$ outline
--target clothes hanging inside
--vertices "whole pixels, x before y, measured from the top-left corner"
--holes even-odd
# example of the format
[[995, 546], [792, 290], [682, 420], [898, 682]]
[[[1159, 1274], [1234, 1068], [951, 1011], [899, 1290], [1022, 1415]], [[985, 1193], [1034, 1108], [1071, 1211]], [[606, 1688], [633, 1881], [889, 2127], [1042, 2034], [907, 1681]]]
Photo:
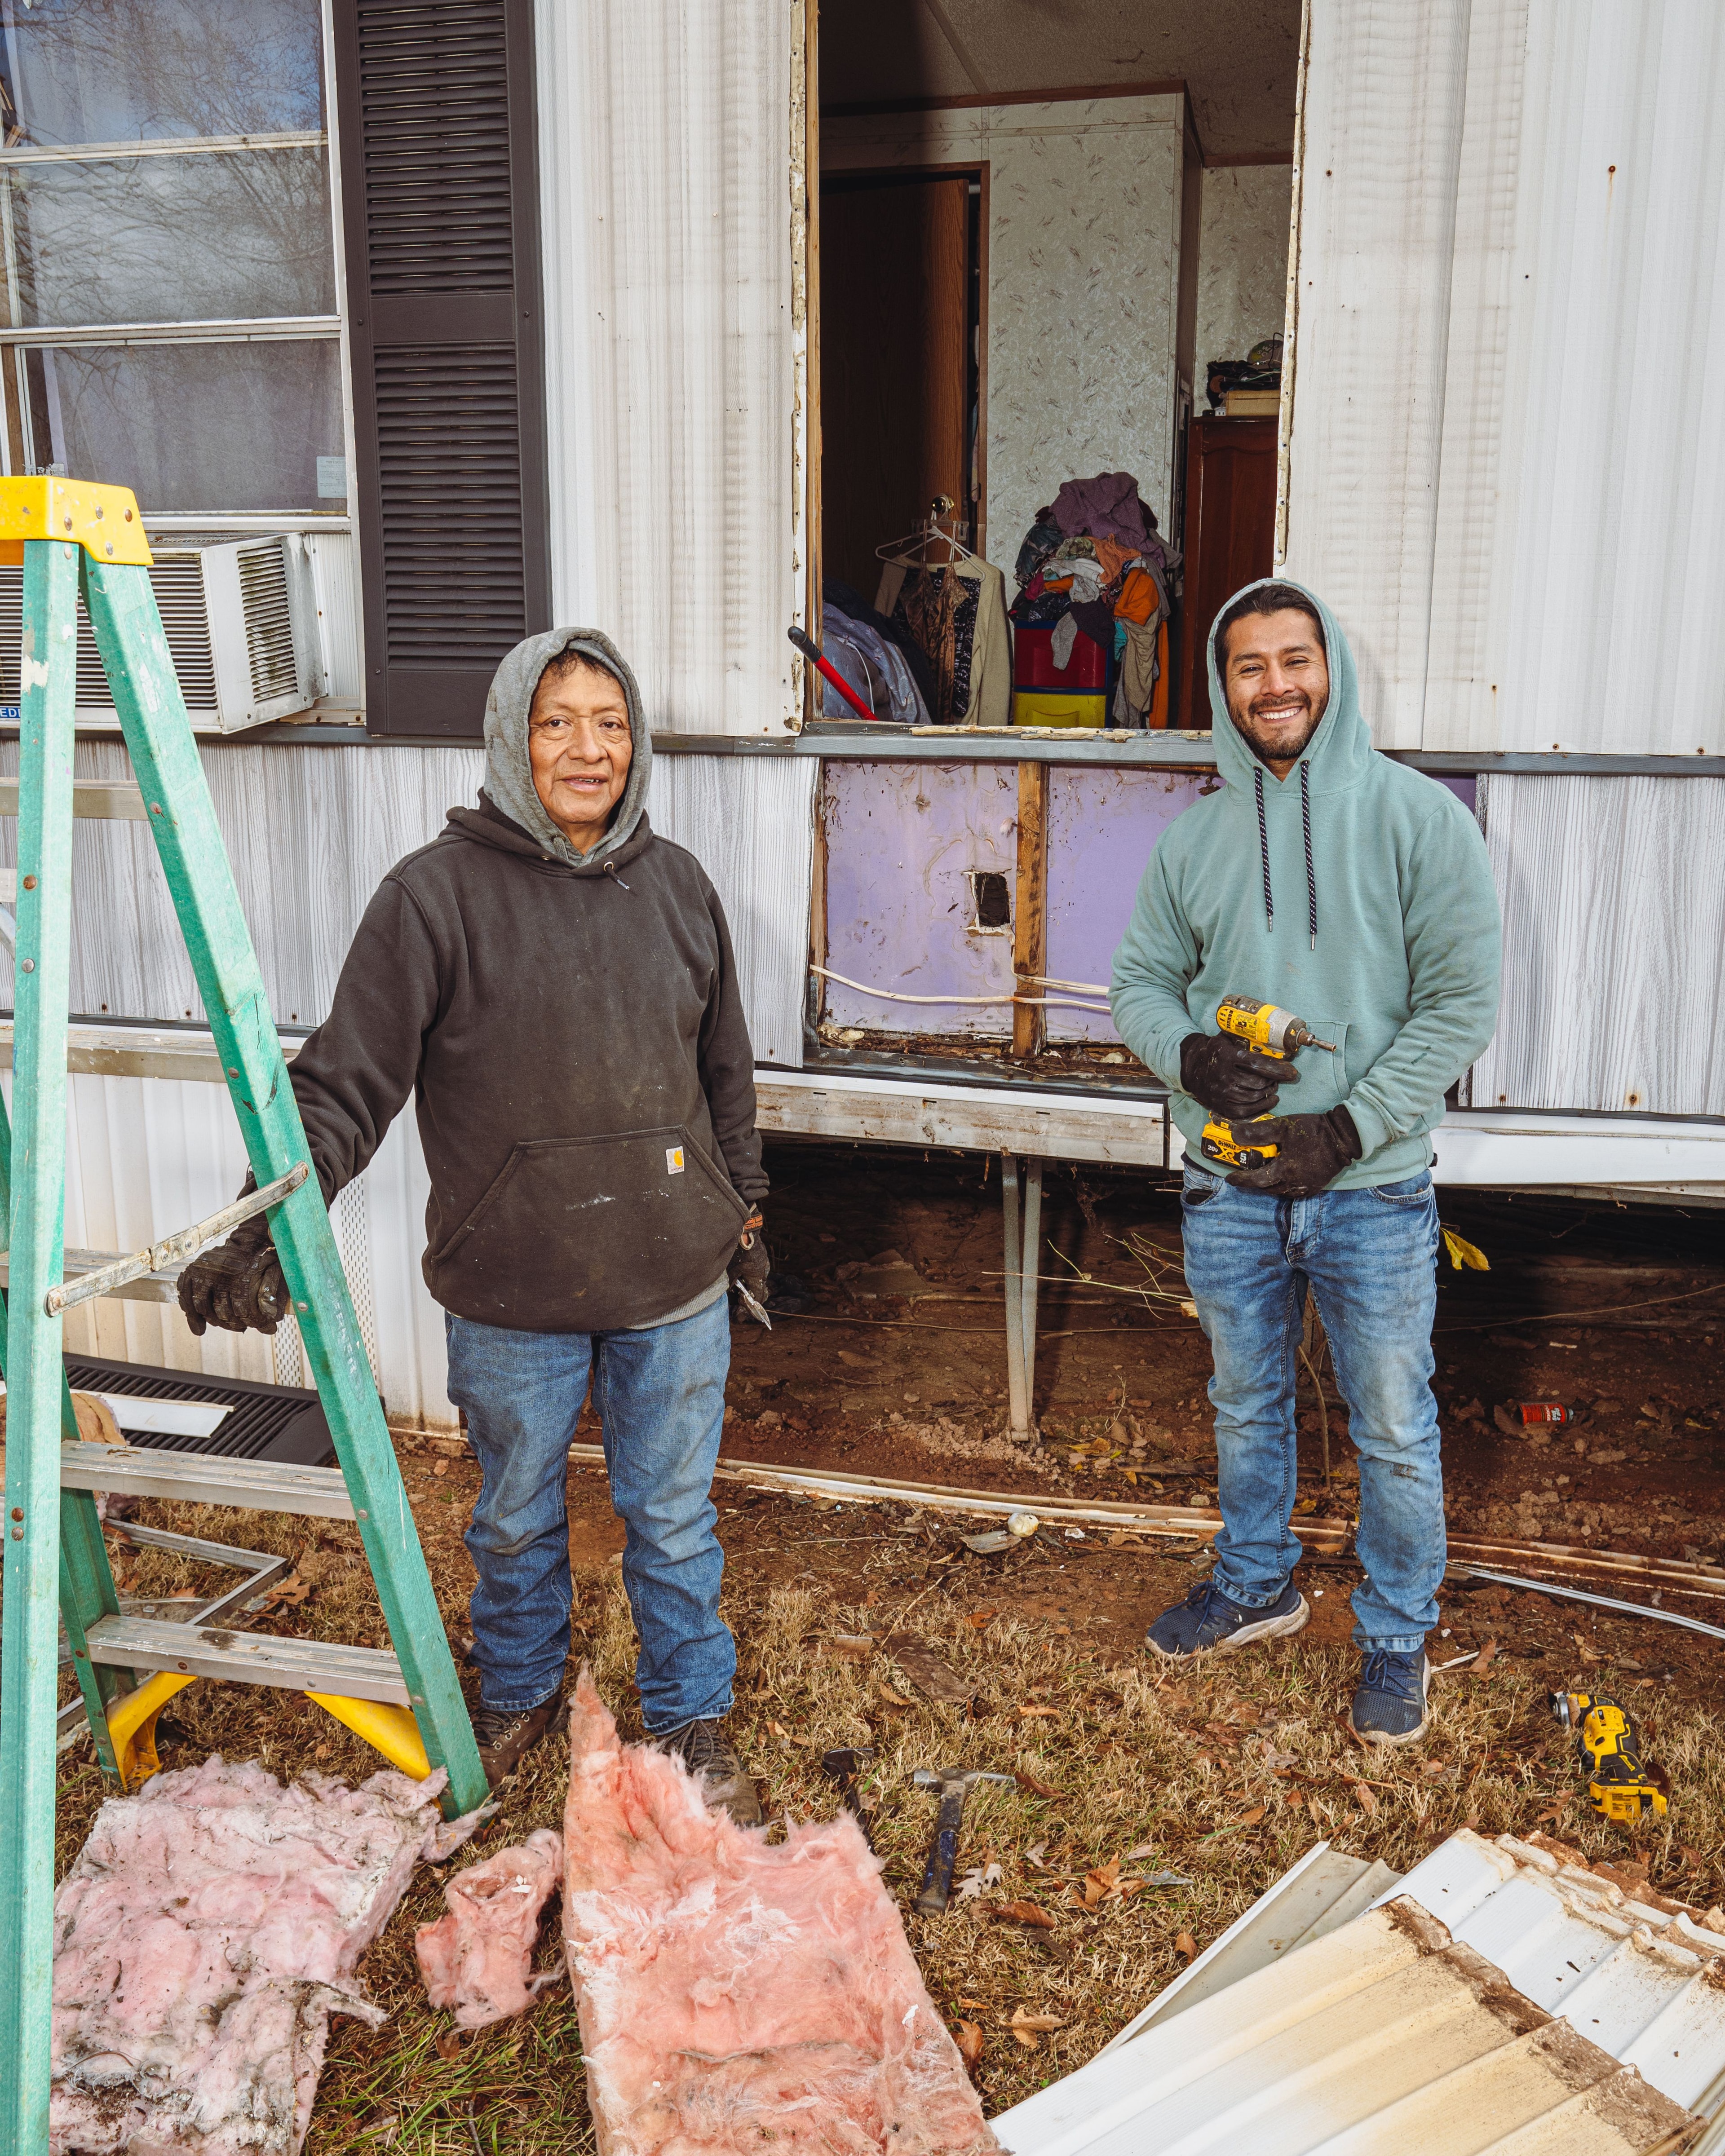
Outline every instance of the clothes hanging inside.
[[931, 716], [936, 724], [1003, 727], [1009, 722], [1012, 686], [1011, 646], [1003, 571], [973, 555], [962, 554], [950, 562], [931, 563], [914, 559], [889, 559], [885, 562], [875, 603], [877, 611], [904, 627], [931, 660], [937, 696]]

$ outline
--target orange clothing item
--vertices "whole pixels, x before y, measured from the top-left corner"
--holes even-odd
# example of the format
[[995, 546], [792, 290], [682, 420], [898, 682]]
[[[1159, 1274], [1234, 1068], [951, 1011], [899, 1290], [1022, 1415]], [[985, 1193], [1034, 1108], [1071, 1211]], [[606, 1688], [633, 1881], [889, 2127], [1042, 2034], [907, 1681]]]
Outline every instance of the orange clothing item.
[[1114, 608], [1115, 618], [1139, 624], [1148, 623], [1161, 609], [1161, 598], [1155, 578], [1148, 571], [1140, 567], [1128, 572]]
[[1091, 542], [1096, 559], [1103, 570], [1103, 583], [1111, 585], [1117, 579], [1126, 563], [1136, 557], [1140, 549], [1112, 537], [1093, 537]]

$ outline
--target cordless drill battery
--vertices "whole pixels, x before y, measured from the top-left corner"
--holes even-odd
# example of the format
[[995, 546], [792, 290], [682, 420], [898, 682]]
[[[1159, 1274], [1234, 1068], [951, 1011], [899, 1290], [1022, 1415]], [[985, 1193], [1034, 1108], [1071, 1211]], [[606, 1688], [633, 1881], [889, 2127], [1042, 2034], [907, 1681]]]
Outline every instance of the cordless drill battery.
[[[1241, 1040], [1261, 1054], [1277, 1060], [1290, 1060], [1299, 1050], [1310, 1046], [1335, 1052], [1334, 1045], [1318, 1040], [1302, 1019], [1285, 1009], [1245, 996], [1230, 994], [1219, 1003], [1216, 1014], [1218, 1029]], [[1235, 1169], [1252, 1169], [1266, 1166], [1279, 1149], [1270, 1141], [1254, 1144], [1245, 1134], [1252, 1126], [1242, 1126], [1240, 1134], [1229, 1119], [1214, 1116], [1205, 1124], [1199, 1143], [1203, 1157]]]

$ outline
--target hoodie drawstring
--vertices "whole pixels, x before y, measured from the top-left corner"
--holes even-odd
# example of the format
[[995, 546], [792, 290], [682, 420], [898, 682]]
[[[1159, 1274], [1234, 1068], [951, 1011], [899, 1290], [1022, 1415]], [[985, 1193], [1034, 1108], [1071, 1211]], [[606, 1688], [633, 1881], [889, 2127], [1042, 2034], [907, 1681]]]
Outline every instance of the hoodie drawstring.
[[1266, 934], [1273, 930], [1273, 900], [1263, 783], [1263, 768], [1258, 764], [1254, 771], [1257, 819], [1260, 839], [1265, 910], [1266, 917]]
[[[1315, 949], [1317, 911], [1315, 871], [1312, 840], [1311, 814], [1307, 764], [1303, 758], [1300, 763], [1301, 813], [1308, 906], [1308, 926], [1311, 947]], [[1255, 789], [1267, 934], [1273, 932], [1273, 899], [1262, 766], [1254, 769]]]
[[607, 860], [603, 865], [603, 873], [614, 881], [620, 889], [627, 891], [631, 889], [620, 877], [614, 860]]

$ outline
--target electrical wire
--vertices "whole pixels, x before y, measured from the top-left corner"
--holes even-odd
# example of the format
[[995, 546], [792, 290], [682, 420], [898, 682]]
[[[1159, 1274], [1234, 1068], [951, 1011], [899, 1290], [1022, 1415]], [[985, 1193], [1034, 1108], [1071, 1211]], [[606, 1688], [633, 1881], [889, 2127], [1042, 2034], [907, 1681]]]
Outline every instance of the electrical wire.
[[922, 996], [885, 990], [855, 981], [823, 967], [811, 964], [810, 972], [874, 998], [909, 1004], [947, 1006], [1019, 1006], [1077, 1009], [1103, 1015], [1112, 1015], [1106, 1006], [1053, 997], [993, 996]]
[[1532, 1313], [1519, 1317], [1501, 1317], [1476, 1324], [1436, 1327], [1433, 1334], [1489, 1332], [1509, 1326], [1549, 1325], [1588, 1320], [1597, 1317], [1686, 1301], [1725, 1290], [1725, 1281], [1707, 1287], [1674, 1296], [1651, 1298], [1618, 1306], [1608, 1306], [1579, 1311]]

